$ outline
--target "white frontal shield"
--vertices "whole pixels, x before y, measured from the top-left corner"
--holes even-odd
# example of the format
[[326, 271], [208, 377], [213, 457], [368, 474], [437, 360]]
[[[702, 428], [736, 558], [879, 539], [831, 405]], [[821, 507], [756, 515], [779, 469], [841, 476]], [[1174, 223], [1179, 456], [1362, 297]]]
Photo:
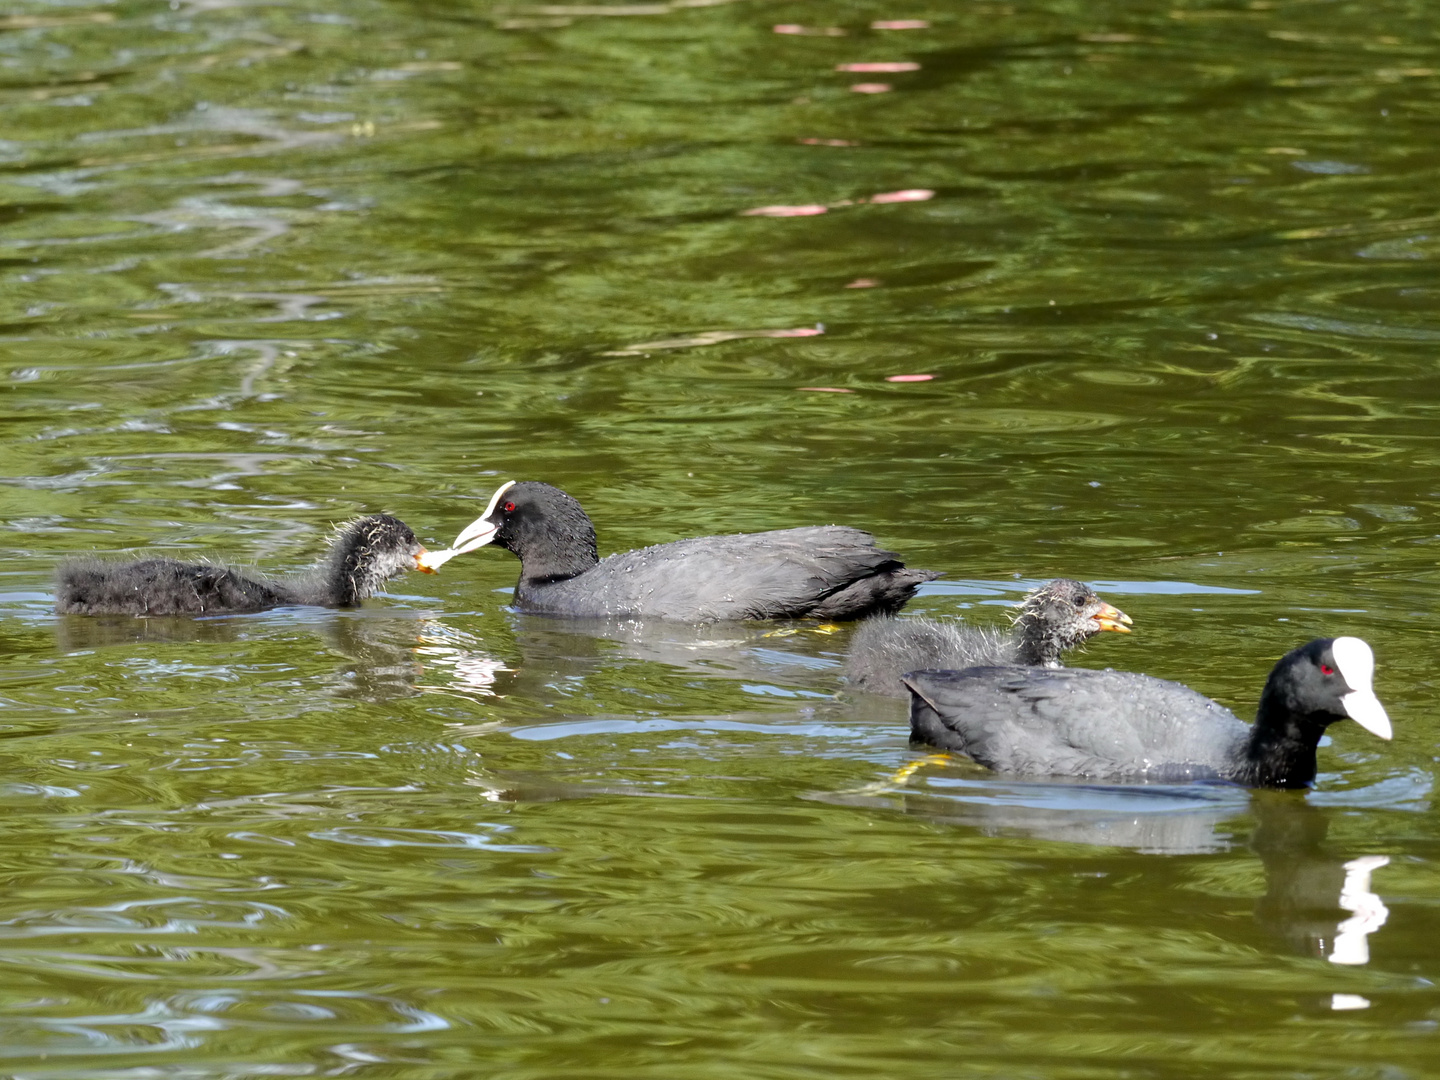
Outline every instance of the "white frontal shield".
[[1373, 652], [1365, 641], [1355, 637], [1341, 637], [1334, 640], [1332, 650], [1337, 669], [1351, 690], [1340, 699], [1347, 715], [1373, 734], [1389, 741], [1393, 736], [1393, 730], [1386, 711], [1374, 693], [1372, 687], [1374, 664]]

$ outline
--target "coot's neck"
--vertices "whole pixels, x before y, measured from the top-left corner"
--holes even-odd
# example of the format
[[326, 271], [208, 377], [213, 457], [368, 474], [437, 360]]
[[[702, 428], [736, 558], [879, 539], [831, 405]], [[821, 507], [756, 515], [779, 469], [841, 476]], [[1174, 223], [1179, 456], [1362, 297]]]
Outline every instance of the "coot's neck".
[[520, 589], [524, 589], [571, 579], [594, 567], [599, 562], [596, 536], [592, 523], [576, 505], [573, 512], [563, 512], [570, 508], [547, 508], [547, 513], [528, 518], [505, 545], [521, 559]]
[[1038, 613], [1022, 610], [1013, 627], [1012, 636], [1018, 662], [1023, 665], [1048, 667], [1059, 666], [1059, 659], [1064, 650], [1056, 634], [1049, 630]]
[[357, 605], [374, 594], [377, 584], [367, 571], [366, 563], [370, 554], [364, 536], [352, 528], [340, 537], [327, 562], [325, 584], [330, 594], [329, 603], [334, 606], [346, 607]]
[[1319, 741], [1327, 726], [1337, 718], [1327, 713], [1298, 711], [1285, 689], [1275, 686], [1271, 681], [1264, 689], [1251, 735], [1244, 748], [1245, 781], [1256, 786], [1287, 788], [1307, 787], [1314, 780], [1317, 770], [1316, 753]]
[[355, 606], [374, 595], [388, 578], [399, 572], [401, 553], [389, 550], [397, 544], [393, 534], [396, 527], [409, 532], [401, 522], [383, 515], [374, 515], [352, 523], [338, 536], [320, 570], [319, 588], [324, 594], [322, 604], [341, 607]]

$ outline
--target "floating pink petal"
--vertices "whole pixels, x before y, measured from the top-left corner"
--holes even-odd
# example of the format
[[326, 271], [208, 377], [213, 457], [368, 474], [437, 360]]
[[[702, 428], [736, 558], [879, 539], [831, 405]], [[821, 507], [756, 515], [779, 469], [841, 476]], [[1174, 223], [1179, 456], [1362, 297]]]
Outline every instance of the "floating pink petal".
[[877, 287], [882, 283], [878, 278], [858, 278], [843, 287], [847, 289], [864, 289]]
[[852, 389], [829, 387], [808, 387], [798, 387], [797, 390], [802, 391], [832, 393], [854, 393]]
[[921, 69], [921, 64], [914, 62], [857, 62], [837, 64], [835, 70], [843, 72], [860, 73], [898, 73], [915, 71]]
[[870, 25], [871, 29], [882, 30], [905, 30], [928, 29], [930, 25], [929, 21], [921, 19], [899, 19], [895, 20], [874, 20]]
[[891, 84], [883, 83], [859, 83], [851, 85], [849, 89], [853, 92], [865, 94], [878, 94], [891, 91], [893, 88]]
[[829, 207], [823, 204], [809, 204], [794, 206], [774, 205], [755, 208], [743, 211], [741, 216], [790, 217], [813, 216], [828, 213]]
[[879, 193], [869, 198], [869, 203], [880, 204], [926, 201], [934, 197], [935, 191], [928, 189], [907, 189], [893, 192]]
[[859, 143], [854, 141], [841, 139], [826, 139], [815, 137], [808, 137], [797, 140], [801, 145], [814, 145], [834, 147], [852, 147], [860, 145]]
[[833, 27], [815, 28], [797, 24], [777, 24], [772, 27], [772, 31], [777, 34], [811, 36], [825, 36], [832, 37], [845, 36], [846, 32], [843, 28]]
[[932, 374], [901, 374], [886, 377], [885, 381], [895, 383], [907, 383], [931, 381], [936, 377]]

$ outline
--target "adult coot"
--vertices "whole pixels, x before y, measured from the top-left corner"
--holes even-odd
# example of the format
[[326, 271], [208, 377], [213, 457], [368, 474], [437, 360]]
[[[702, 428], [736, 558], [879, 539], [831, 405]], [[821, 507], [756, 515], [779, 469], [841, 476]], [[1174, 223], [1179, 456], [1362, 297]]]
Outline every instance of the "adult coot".
[[1249, 727], [1222, 706], [1179, 684], [1138, 674], [1102, 670], [979, 667], [961, 671], [917, 671], [902, 677], [911, 692], [912, 739], [964, 753], [985, 766], [1002, 772], [1165, 781], [1215, 777], [1251, 786], [1292, 788], [1306, 786], [1315, 778], [1317, 742], [1330, 724], [1348, 717], [1384, 740], [1392, 736], [1387, 714], [1372, 690], [1373, 653], [1363, 640], [1353, 637], [1315, 640], [1288, 653], [1276, 664], [1265, 684], [1254, 725]]
[[405, 523], [389, 515], [371, 515], [348, 523], [339, 530], [325, 559], [307, 574], [284, 580], [248, 576], [222, 565], [153, 558], [127, 562], [109, 562], [92, 558], [66, 562], [58, 569], [56, 611], [61, 614], [202, 615], [254, 612], [283, 605], [354, 606], [375, 593], [388, 579], [413, 568], [433, 572], [420, 561], [426, 550]]
[[917, 618], [881, 617], [867, 620], [858, 627], [850, 645], [845, 672], [850, 685], [867, 692], [900, 697], [908, 693], [900, 674], [917, 669], [960, 669], [985, 665], [1008, 665], [1060, 667], [1062, 654], [1102, 631], [1130, 632], [1131, 618], [1103, 600], [1085, 584], [1071, 579], [1053, 579], [1025, 595], [1009, 631]]
[[522, 611], [576, 617], [652, 617], [693, 622], [744, 619], [804, 618], [849, 619], [900, 609], [919, 585], [940, 575], [930, 571], [907, 569], [895, 554], [877, 548], [870, 533], [841, 526], [823, 526], [682, 540], [598, 559], [594, 525], [575, 499], [552, 485], [530, 481], [501, 485], [482, 516], [462, 530], [451, 549], [427, 554], [423, 562], [434, 568], [453, 556], [492, 543], [517, 555], [522, 565], [514, 603]]

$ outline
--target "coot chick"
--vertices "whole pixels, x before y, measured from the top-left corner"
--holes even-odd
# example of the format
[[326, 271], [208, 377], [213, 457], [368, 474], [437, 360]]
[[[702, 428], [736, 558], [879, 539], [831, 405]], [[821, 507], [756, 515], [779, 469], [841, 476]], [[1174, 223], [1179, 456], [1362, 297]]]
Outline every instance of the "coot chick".
[[1370, 647], [1358, 637], [1317, 639], [1288, 653], [1276, 664], [1265, 684], [1254, 725], [1246, 725], [1225, 708], [1182, 685], [1144, 675], [1105, 670], [980, 667], [959, 671], [918, 671], [902, 677], [911, 692], [912, 739], [961, 752], [988, 767], [1002, 772], [1170, 782], [1189, 779], [1221, 779], [1256, 787], [1299, 788], [1312, 782], [1316, 773], [1316, 747], [1327, 726], [1348, 716], [1382, 739], [1391, 739], [1391, 723], [1371, 687], [1374, 661]]
[[1095, 594], [1087, 585], [1071, 579], [1053, 579], [1025, 595], [1010, 630], [983, 628], [925, 618], [873, 618], [862, 623], [851, 641], [845, 673], [851, 686], [870, 693], [901, 697], [908, 693], [900, 674], [919, 669], [960, 669], [978, 666], [1022, 666], [1061, 667], [1061, 655], [1101, 631], [1128, 633], [1133, 620]]
[[420, 562], [426, 550], [403, 521], [381, 514], [360, 518], [340, 528], [325, 559], [309, 572], [289, 579], [254, 578], [222, 565], [153, 558], [127, 562], [109, 562], [92, 558], [66, 562], [58, 569], [56, 611], [60, 614], [103, 615], [212, 615], [255, 612], [283, 605], [354, 606], [375, 593], [389, 579], [410, 569], [434, 572]]
[[822, 526], [681, 540], [598, 559], [594, 525], [576, 500], [551, 484], [528, 482], [509, 482], [496, 491], [483, 515], [462, 531], [449, 551], [428, 553], [424, 565], [434, 568], [453, 556], [492, 543], [517, 555], [522, 565], [514, 603], [520, 611], [575, 617], [647, 617], [696, 622], [749, 619], [817, 618], [843, 620], [900, 609], [920, 584], [940, 575], [931, 571], [907, 569], [894, 553], [878, 549], [871, 534], [845, 526]]

